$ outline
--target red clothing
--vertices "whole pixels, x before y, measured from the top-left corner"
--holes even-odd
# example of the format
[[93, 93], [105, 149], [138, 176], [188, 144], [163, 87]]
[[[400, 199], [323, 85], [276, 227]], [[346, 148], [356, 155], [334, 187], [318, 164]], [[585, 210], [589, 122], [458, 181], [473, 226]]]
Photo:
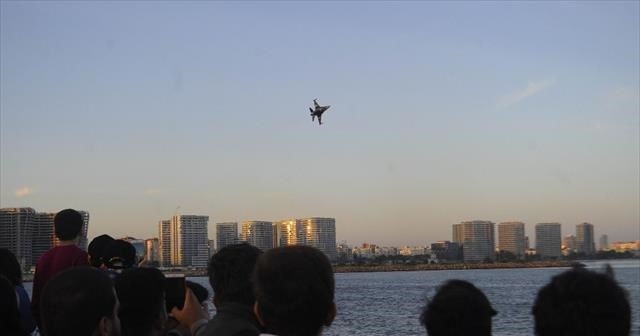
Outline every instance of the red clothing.
[[87, 253], [74, 245], [68, 245], [55, 247], [51, 249], [41, 256], [37, 263], [33, 281], [31, 308], [34, 317], [41, 328], [39, 311], [40, 296], [47, 282], [60, 272], [68, 268], [76, 266], [89, 266], [89, 257]]

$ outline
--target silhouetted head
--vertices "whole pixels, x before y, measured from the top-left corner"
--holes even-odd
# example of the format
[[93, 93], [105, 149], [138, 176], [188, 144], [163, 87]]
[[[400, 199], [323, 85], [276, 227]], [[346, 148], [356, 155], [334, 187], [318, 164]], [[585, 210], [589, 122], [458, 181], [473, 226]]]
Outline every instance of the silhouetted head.
[[41, 307], [42, 333], [46, 336], [90, 335], [113, 336], [120, 336], [120, 323], [117, 313], [119, 305], [112, 281], [105, 272], [91, 267], [74, 267], [61, 272], [46, 284], [41, 300]]
[[9, 250], [5, 248], [0, 248], [0, 274], [6, 277], [15, 286], [22, 286], [22, 271], [19, 263], [15, 255]]
[[167, 314], [165, 308], [165, 298], [166, 282], [165, 277], [162, 272], [154, 268], [131, 268], [124, 271], [115, 277], [115, 287], [120, 303], [119, 317], [121, 321], [123, 336], [142, 336], [151, 335], [154, 331], [158, 332], [163, 329], [163, 325], [167, 318]]
[[125, 269], [133, 267], [136, 263], [136, 251], [134, 246], [130, 243], [126, 241], [118, 239], [108, 243], [105, 250], [105, 254], [104, 258], [106, 262], [105, 265], [110, 269]]
[[335, 288], [333, 271], [328, 258], [320, 250], [307, 246], [286, 246], [269, 250], [259, 257], [254, 274], [254, 288], [256, 299], [254, 310], [260, 322], [267, 332], [283, 336], [312, 336], [319, 335], [324, 325], [329, 327], [335, 316], [336, 310], [334, 302], [334, 292]]
[[88, 245], [88, 253], [90, 257], [90, 264], [95, 267], [100, 267], [107, 264], [108, 259], [106, 258], [106, 254], [107, 246], [115, 239], [108, 235], [104, 234], [94, 238]]
[[67, 241], [75, 239], [80, 233], [84, 222], [81, 214], [77, 211], [73, 209], [64, 209], [57, 213], [54, 218], [54, 224], [55, 236], [62, 241]]
[[208, 271], [209, 281], [214, 293], [214, 302], [216, 306], [223, 305], [228, 302], [242, 303], [248, 305], [254, 304], [255, 298], [252, 291], [251, 277], [256, 260], [262, 251], [256, 247], [245, 243], [226, 246], [212, 256], [209, 262]]
[[595, 336], [605, 335], [616, 336], [629, 335], [631, 323], [631, 311], [626, 291], [615, 281], [612, 270], [608, 266], [606, 275], [581, 268], [576, 268], [562, 273], [553, 277], [550, 283], [545, 286], [539, 291], [532, 311], [535, 322], [535, 334], [541, 336], [553, 335], [574, 336], [582, 335]]
[[470, 335], [487, 336], [491, 335], [492, 324], [491, 319], [497, 312], [492, 308], [490, 303], [484, 294], [472, 284], [463, 280], [449, 280], [440, 287], [434, 297], [431, 299], [423, 310], [420, 320], [421, 324], [426, 328], [429, 336], [438, 336], [442, 335], [457, 336]]

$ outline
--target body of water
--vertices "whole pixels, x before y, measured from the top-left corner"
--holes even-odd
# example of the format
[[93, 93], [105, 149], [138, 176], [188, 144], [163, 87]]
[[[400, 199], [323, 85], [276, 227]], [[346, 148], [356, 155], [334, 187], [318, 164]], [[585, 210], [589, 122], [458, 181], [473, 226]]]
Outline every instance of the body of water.
[[[338, 316], [333, 325], [325, 331], [324, 335], [426, 335], [426, 330], [419, 324], [419, 317], [427, 297], [432, 297], [440, 284], [449, 279], [460, 279], [470, 281], [485, 293], [498, 314], [493, 319], [493, 335], [505, 336], [518, 335], [533, 335], [533, 318], [531, 311], [538, 290], [550, 281], [551, 277], [564, 271], [567, 268], [530, 268], [526, 269], [457, 270], [445, 271], [398, 272], [384, 273], [348, 273], [336, 275], [336, 298], [338, 309]], [[616, 278], [621, 285], [628, 290], [632, 308], [633, 328], [632, 335], [640, 335], [640, 260], [625, 260], [609, 262], [615, 269]], [[589, 268], [602, 270], [606, 262], [584, 262]]]
[[[493, 319], [493, 335], [500, 336], [533, 335], [533, 317], [531, 313], [532, 306], [539, 289], [550, 281], [551, 277], [564, 271], [566, 268], [462, 270], [403, 272], [342, 273], [336, 274], [336, 299], [338, 314], [332, 326], [326, 329], [323, 334], [328, 336], [347, 335], [355, 336], [396, 335], [426, 335], [426, 331], [419, 323], [419, 316], [427, 298], [432, 297], [440, 284], [449, 279], [460, 279], [470, 281], [485, 293], [498, 314]], [[584, 261], [588, 268], [603, 271], [604, 265], [608, 263], [613, 266], [617, 280], [628, 291], [632, 309], [632, 335], [640, 335], [640, 260], [616, 260], [614, 261]], [[197, 277], [189, 279], [203, 285], [211, 291], [207, 277]], [[25, 287], [31, 292], [31, 284], [27, 283]], [[215, 313], [211, 305], [211, 313]]]

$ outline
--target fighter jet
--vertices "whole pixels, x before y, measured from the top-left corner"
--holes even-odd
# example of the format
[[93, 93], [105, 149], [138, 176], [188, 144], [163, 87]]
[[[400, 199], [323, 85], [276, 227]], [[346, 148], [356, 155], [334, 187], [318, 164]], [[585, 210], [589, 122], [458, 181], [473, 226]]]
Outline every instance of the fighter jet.
[[317, 116], [319, 123], [319, 125], [322, 125], [321, 118], [322, 114], [328, 109], [330, 108], [330, 105], [326, 106], [321, 106], [317, 103], [317, 99], [313, 99], [314, 104], [314, 108], [316, 109], [309, 108], [312, 117], [312, 121], [314, 121], [316, 116]]

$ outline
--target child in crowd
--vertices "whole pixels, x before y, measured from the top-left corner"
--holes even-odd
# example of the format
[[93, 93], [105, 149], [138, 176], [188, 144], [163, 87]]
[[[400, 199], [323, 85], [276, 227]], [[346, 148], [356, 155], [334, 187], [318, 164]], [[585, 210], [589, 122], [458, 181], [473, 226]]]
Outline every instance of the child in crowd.
[[82, 215], [78, 211], [71, 209], [66, 209], [57, 213], [54, 218], [54, 234], [60, 241], [59, 245], [49, 250], [38, 260], [34, 276], [31, 307], [33, 316], [34, 316], [39, 327], [41, 326], [40, 319], [40, 299], [41, 293], [49, 280], [62, 271], [72, 267], [89, 265], [89, 258], [87, 253], [76, 246], [77, 240], [82, 229], [84, 222]]

